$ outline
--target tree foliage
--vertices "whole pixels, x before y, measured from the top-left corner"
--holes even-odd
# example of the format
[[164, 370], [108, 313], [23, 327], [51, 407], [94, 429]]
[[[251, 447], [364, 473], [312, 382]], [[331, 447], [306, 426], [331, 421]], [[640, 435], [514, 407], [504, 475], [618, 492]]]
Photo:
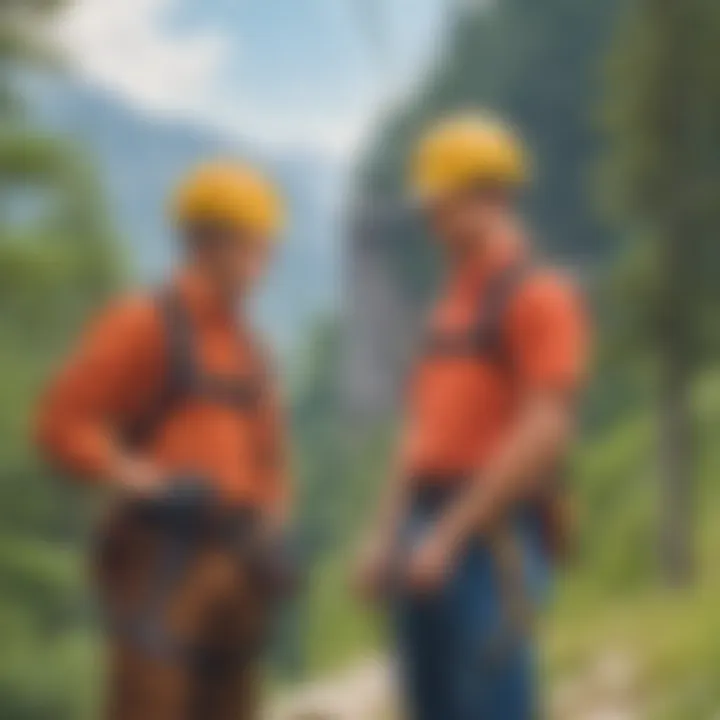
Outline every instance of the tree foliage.
[[634, 246], [628, 251], [628, 272], [619, 297], [626, 315], [626, 326], [637, 330], [627, 337], [631, 347], [652, 357], [659, 373], [660, 451], [663, 509], [659, 544], [666, 576], [673, 583], [686, 582], [692, 575], [695, 470], [694, 425], [690, 395], [694, 376], [707, 361], [717, 340], [717, 332], [707, 320], [720, 297], [711, 268], [717, 265], [718, 202], [720, 198], [720, 171], [714, 150], [720, 133], [720, 94], [717, 83], [719, 64], [716, 49], [720, 26], [720, 12], [716, 3], [700, 0], [675, 3], [668, 0], [636, 0], [626, 11], [611, 58], [605, 116], [611, 142], [605, 165], [607, 200]]
[[88, 622], [89, 615], [82, 591], [83, 568], [77, 543], [87, 526], [77, 500], [39, 461], [32, 445], [32, 412], [46, 376], [85, 316], [116, 287], [122, 267], [95, 174], [80, 148], [37, 127], [22, 91], [23, 73], [31, 67], [49, 71], [53, 52], [43, 42], [39, 29], [44, 18], [57, 4], [49, 0], [4, 0], [0, 5], [0, 367], [0, 530], [2, 550], [0, 554], [0, 630], [4, 646], [0, 667], [0, 716], [12, 720], [75, 720], [93, 717], [93, 672], [98, 666], [93, 654]]

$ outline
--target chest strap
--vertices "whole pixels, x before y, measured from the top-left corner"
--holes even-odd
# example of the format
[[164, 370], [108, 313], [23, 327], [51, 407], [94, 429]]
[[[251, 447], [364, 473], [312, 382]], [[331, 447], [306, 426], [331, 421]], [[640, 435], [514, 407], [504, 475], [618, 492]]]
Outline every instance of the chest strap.
[[242, 414], [254, 412], [259, 406], [265, 393], [267, 379], [258, 357], [255, 370], [250, 375], [237, 377], [208, 373], [202, 368], [199, 356], [197, 339], [187, 310], [176, 290], [169, 288], [161, 292], [156, 299], [157, 308], [161, 321], [166, 351], [165, 371], [160, 389], [147, 410], [128, 430], [127, 439], [133, 444], [141, 444], [151, 437], [154, 432], [179, 405], [189, 399], [202, 399], [217, 405], [227, 406]]
[[428, 333], [424, 346], [424, 357], [447, 357], [487, 359], [504, 364], [510, 361], [504, 339], [504, 330], [505, 320], [509, 307], [532, 270], [531, 263], [524, 262], [512, 265], [492, 278], [481, 292], [476, 304], [475, 319], [468, 329], [452, 332], [435, 329]]

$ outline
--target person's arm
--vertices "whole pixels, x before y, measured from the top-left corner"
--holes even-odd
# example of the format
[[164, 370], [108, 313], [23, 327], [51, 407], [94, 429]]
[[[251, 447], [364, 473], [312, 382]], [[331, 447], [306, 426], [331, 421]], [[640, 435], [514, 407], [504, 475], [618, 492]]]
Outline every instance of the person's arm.
[[123, 446], [120, 431], [122, 424], [140, 410], [161, 381], [163, 354], [162, 336], [157, 315], [151, 300], [138, 299], [121, 303], [106, 311], [84, 336], [77, 350], [52, 381], [39, 406], [37, 422], [37, 441], [46, 456], [65, 472], [82, 479], [103, 482], [140, 492], [152, 490], [159, 481], [159, 471], [142, 458], [136, 457]]
[[262, 408], [259, 420], [259, 443], [264, 486], [267, 490], [267, 520], [273, 531], [282, 532], [289, 525], [292, 515], [293, 491], [284, 405], [277, 387], [272, 387]]
[[493, 459], [462, 499], [450, 507], [440, 520], [425, 550], [427, 557], [422, 561], [429, 566], [420, 569], [416, 584], [420, 586], [427, 584], [431, 586], [451, 568], [453, 560], [472, 536], [491, 530], [516, 504], [533, 493], [544, 475], [549, 475], [558, 457], [562, 455], [572, 435], [573, 414], [566, 398], [550, 393], [539, 393], [526, 399], [511, 433]]
[[404, 470], [402, 462], [396, 462], [381, 494], [375, 521], [371, 528], [373, 536], [378, 543], [387, 547], [395, 544], [399, 529], [405, 515], [409, 496], [409, 486], [407, 474]]
[[587, 343], [585, 321], [578, 301], [571, 289], [556, 279], [543, 279], [525, 293], [511, 320], [510, 339], [516, 374], [522, 395], [515, 422], [495, 454], [480, 472], [468, 493], [448, 508], [435, 530], [421, 547], [410, 566], [411, 582], [420, 588], [431, 589], [437, 585], [452, 566], [453, 561], [470, 537], [491, 530], [516, 504], [536, 491], [538, 482], [547, 477], [558, 458], [562, 456], [573, 435], [574, 415], [574, 397], [584, 376]]
[[402, 446], [382, 489], [375, 514], [363, 542], [355, 569], [355, 585], [360, 594], [369, 599], [375, 599], [383, 595], [390, 575], [396, 554], [398, 538], [401, 525], [405, 517], [410, 493], [410, 482], [405, 468], [406, 452]]
[[367, 599], [374, 600], [383, 595], [391, 572], [396, 549], [398, 529], [405, 513], [408, 493], [406, 476], [401, 472], [395, 471], [391, 475], [383, 490], [374, 521], [365, 537], [355, 569], [354, 581], [357, 591]]

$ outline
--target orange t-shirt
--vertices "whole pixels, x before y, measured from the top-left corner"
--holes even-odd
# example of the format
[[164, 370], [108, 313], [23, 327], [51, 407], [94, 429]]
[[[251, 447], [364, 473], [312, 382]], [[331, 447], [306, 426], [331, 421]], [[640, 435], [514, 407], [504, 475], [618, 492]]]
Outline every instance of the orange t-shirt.
[[[511, 426], [524, 393], [547, 389], [573, 395], [581, 384], [585, 373], [588, 350], [588, 328], [581, 301], [571, 283], [557, 272], [539, 268], [530, 270], [511, 298], [502, 318], [501, 341], [513, 368], [501, 366], [491, 358], [468, 355], [427, 355], [419, 359], [410, 383], [406, 426], [402, 446], [402, 466], [410, 476], [461, 477], [482, 468], [497, 449]], [[466, 268], [451, 278], [430, 316], [429, 325], [432, 332], [455, 334], [468, 332], [477, 323], [482, 311], [483, 292], [489, 282], [512, 264], [523, 262], [524, 249], [517, 243], [499, 242], [490, 248], [482, 263]]]
[[[92, 478], [106, 473], [118, 448], [122, 448], [121, 429], [145, 413], [163, 385], [167, 368], [166, 330], [154, 297], [128, 297], [107, 310], [87, 333], [76, 352], [54, 380], [41, 403], [38, 426], [38, 441], [50, 458], [70, 473]], [[198, 396], [185, 399], [158, 426], [147, 448], [142, 449], [171, 478], [173, 474], [193, 473], [209, 480], [227, 501], [265, 507], [285, 501], [284, 434], [276, 389], [266, 377], [258, 407], [245, 411]], [[223, 311], [201, 278], [187, 272], [176, 284], [192, 330], [196, 359], [203, 373], [242, 379], [258, 373], [259, 355], [256, 341], [231, 314]]]

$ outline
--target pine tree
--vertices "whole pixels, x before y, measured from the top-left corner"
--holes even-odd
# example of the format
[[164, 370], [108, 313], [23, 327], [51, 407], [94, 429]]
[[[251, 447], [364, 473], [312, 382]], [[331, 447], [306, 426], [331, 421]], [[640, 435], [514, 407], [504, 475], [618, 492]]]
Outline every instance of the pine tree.
[[716, 43], [720, 28], [720, 12], [712, 0], [639, 0], [633, 3], [621, 22], [611, 61], [605, 110], [610, 146], [605, 169], [605, 185], [612, 209], [635, 242], [628, 252], [635, 268], [623, 304], [636, 332], [633, 339], [636, 350], [645, 350], [655, 362], [659, 377], [659, 464], [661, 487], [660, 557], [666, 580], [673, 585], [687, 584], [693, 576], [693, 519], [695, 462], [691, 392], [693, 377], [702, 365], [708, 349], [705, 320], [717, 285], [708, 275], [717, 258], [718, 206], [720, 199], [720, 170], [715, 159], [720, 128], [720, 99]]
[[91, 711], [94, 669], [87, 613], [80, 590], [83, 575], [77, 538], [87, 524], [82, 518], [77, 497], [38, 462], [30, 432], [34, 405], [49, 370], [65, 348], [70, 335], [89, 312], [116, 286], [121, 265], [96, 177], [81, 148], [34, 123], [34, 113], [24, 91], [28, 74], [41, 72], [48, 76], [55, 71], [56, 57], [40, 30], [57, 5], [51, 0], [0, 0], [0, 368], [0, 527], [2, 535], [0, 558], [0, 632], [5, 646], [0, 661], [0, 718], [38, 720], [49, 717], [66, 720], [97, 716]]

